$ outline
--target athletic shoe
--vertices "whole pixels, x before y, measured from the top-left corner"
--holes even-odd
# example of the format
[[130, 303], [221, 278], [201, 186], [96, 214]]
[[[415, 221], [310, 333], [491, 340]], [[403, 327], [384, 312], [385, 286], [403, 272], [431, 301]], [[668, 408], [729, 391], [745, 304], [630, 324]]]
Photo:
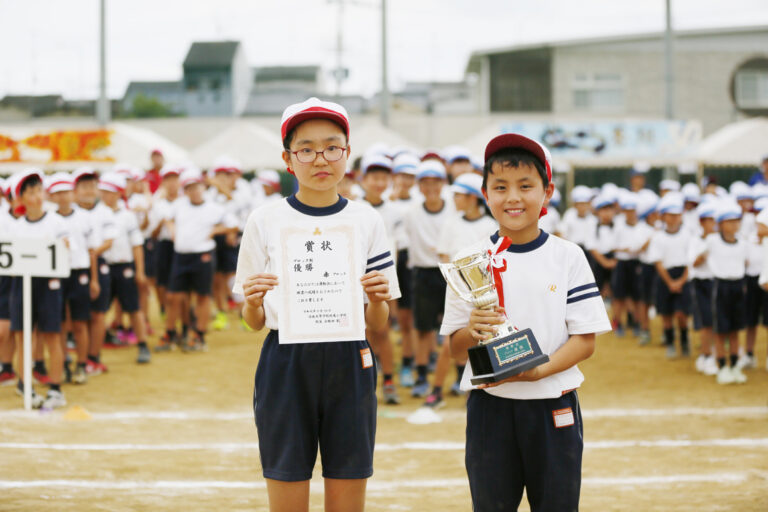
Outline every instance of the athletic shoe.
[[154, 348], [154, 352], [168, 352], [173, 350], [174, 346], [179, 344], [179, 339], [175, 336], [169, 337], [167, 333], [161, 337], [158, 343]]
[[106, 331], [105, 336], [104, 346], [107, 348], [121, 348], [127, 346], [127, 343], [122, 341], [115, 333], [112, 329]]
[[717, 383], [722, 385], [726, 385], [735, 383], [736, 379], [730, 367], [726, 365], [719, 369], [716, 379]]
[[53, 409], [63, 407], [67, 404], [66, 400], [62, 392], [54, 390], [49, 390], [45, 399], [41, 407], [44, 409]]
[[454, 382], [451, 387], [450, 390], [451, 395], [456, 396], [461, 396], [465, 394], [465, 392], [461, 390], [460, 386], [460, 382]]
[[425, 401], [424, 406], [431, 408], [435, 410], [441, 408], [445, 406], [445, 402], [441, 394], [443, 393], [433, 392], [427, 396]]
[[411, 393], [412, 397], [423, 398], [427, 396], [429, 392], [429, 385], [427, 381], [421, 382], [416, 382], [412, 389]]
[[226, 330], [229, 326], [229, 322], [226, 313], [220, 311], [216, 314], [215, 318], [210, 326], [215, 330], [220, 331]]
[[84, 384], [87, 382], [87, 378], [86, 367], [78, 366], [75, 371], [73, 377], [73, 382], [76, 384]]
[[641, 334], [642, 332], [639, 327], [633, 327], [632, 331], [633, 335], [633, 337], [638, 338]]
[[106, 373], [108, 372], [108, 368], [103, 362], [100, 362], [96, 363], [101, 372], [102, 373]]
[[207, 345], [199, 337], [195, 336], [193, 340], [187, 343], [183, 343], [181, 346], [182, 352], [188, 353], [195, 352], [207, 352]]
[[713, 355], [709, 355], [706, 359], [704, 366], [703, 373], [708, 376], [713, 376], [717, 375], [719, 370], [716, 359]]
[[240, 309], [240, 304], [235, 301], [231, 298], [229, 299], [228, 300], [228, 309], [231, 311], [235, 311]]
[[13, 384], [17, 377], [16, 373], [12, 370], [10, 371], [5, 371], [0, 374], [0, 386], [9, 386]]
[[383, 395], [385, 403], [391, 405], [395, 405], [400, 404], [400, 399], [397, 393], [396, 388], [392, 382], [383, 385]]
[[615, 328], [616, 336], [620, 338], [624, 338], [626, 333], [624, 328], [623, 325], [619, 325]]
[[730, 369], [735, 383], [739, 384], [743, 384], [747, 382], [747, 377], [738, 366], [736, 366]]
[[145, 345], [140, 345], [138, 348], [137, 364], [145, 364], [150, 362], [151, 358], [151, 354], [148, 347]]
[[681, 356], [685, 358], [691, 357], [690, 356], [690, 349], [688, 345], [683, 345], [681, 348]]
[[400, 372], [399, 380], [401, 386], [409, 388], [414, 386], [415, 380], [413, 376], [413, 371], [411, 367], [403, 367]]
[[643, 346], [650, 344], [651, 339], [649, 331], [641, 331], [641, 333], [639, 337], [638, 345]]
[[68, 351], [75, 351], [76, 349], [76, 342], [72, 333], [70, 332], [68, 333], [67, 334], [66, 343], [66, 347]]
[[703, 373], [704, 373], [707, 358], [704, 354], [700, 354], [697, 358], [695, 362], [695, 368], [698, 372]]
[[[118, 339], [125, 344], [130, 345], [135, 345], [139, 342], [133, 330], [131, 328], [130, 330], [118, 331]], [[121, 335], [122, 332], [122, 337]]]
[[33, 370], [33, 378], [35, 382], [41, 385], [46, 385], [50, 384], [50, 377], [48, 376], [46, 371], [41, 372], [37, 370]]
[[[45, 400], [43, 396], [37, 394], [33, 388], [31, 391], [31, 407], [34, 409], [40, 409], [42, 406]], [[24, 392], [21, 386], [17, 385], [15, 389], [17, 394], [22, 397], [24, 396]]]
[[754, 356], [750, 356], [746, 354], [740, 356], [737, 362], [736, 367], [740, 369], [751, 369], [756, 368], [756, 361]]
[[96, 376], [101, 374], [102, 372], [100, 365], [90, 360], [89, 359], [86, 363], [86, 374], [90, 376]]
[[675, 359], [677, 356], [677, 352], [674, 345], [668, 345], [666, 351], [666, 358], [669, 359]]

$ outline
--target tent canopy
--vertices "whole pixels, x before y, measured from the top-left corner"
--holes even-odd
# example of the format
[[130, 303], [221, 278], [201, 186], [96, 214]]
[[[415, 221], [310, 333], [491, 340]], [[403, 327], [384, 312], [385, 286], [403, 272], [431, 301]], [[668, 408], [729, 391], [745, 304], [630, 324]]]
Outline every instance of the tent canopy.
[[730, 124], [715, 132], [703, 140], [696, 154], [696, 160], [705, 165], [758, 165], [763, 157], [768, 154], [768, 118], [758, 117]]
[[244, 170], [270, 168], [283, 168], [284, 164], [281, 157], [283, 149], [282, 142], [277, 134], [255, 123], [244, 121], [231, 126], [198, 147], [192, 152], [191, 160], [203, 168], [210, 168], [218, 157], [225, 155], [239, 161]]

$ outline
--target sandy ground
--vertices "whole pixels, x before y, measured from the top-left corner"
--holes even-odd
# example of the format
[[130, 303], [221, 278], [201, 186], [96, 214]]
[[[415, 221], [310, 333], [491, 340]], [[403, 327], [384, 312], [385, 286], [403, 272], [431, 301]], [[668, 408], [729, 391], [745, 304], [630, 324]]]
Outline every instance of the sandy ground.
[[[210, 352], [203, 354], [159, 353], [148, 367], [134, 364], [135, 348], [104, 351], [109, 374], [92, 378], [87, 385], [64, 388], [70, 406], [79, 405], [91, 414], [90, 420], [65, 420], [64, 411], [23, 413], [21, 399], [9, 388], [0, 388], [0, 511], [135, 510], [171, 511], [190, 510], [266, 510], [266, 493], [260, 471], [256, 433], [251, 408], [253, 377], [264, 333], [247, 333], [234, 329], [209, 335]], [[597, 353], [581, 367], [587, 379], [579, 393], [585, 418], [585, 447], [581, 509], [591, 511], [768, 511], [768, 372], [765, 368], [767, 332], [761, 331], [758, 344], [759, 369], [749, 370], [747, 385], [723, 387], [694, 371], [692, 358], [667, 361], [659, 344], [640, 348], [632, 338], [618, 339], [611, 334], [599, 337]], [[406, 418], [422, 404], [402, 390], [403, 404], [395, 406], [380, 405], [374, 478], [369, 481], [367, 511], [417, 510], [466, 511], [472, 508], [463, 464], [464, 398], [449, 397], [438, 424], [413, 425]], [[312, 486], [312, 510], [322, 510], [322, 481], [318, 462]]]

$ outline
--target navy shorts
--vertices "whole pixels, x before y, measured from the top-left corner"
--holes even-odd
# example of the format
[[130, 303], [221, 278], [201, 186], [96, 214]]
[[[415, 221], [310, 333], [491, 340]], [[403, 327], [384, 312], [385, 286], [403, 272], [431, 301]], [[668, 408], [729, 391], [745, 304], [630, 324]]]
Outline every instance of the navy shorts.
[[158, 241], [155, 249], [156, 253], [155, 257], [156, 261], [155, 273], [157, 285], [167, 289], [171, 274], [174, 251], [174, 245], [173, 241], [167, 240], [162, 240]]
[[[599, 290], [602, 291], [605, 284], [611, 285], [612, 280], [612, 269], [606, 268], [600, 265], [597, 260], [593, 257], [591, 261], [592, 263], [592, 268], [594, 277]], [[607, 258], [613, 258], [613, 253], [608, 253], [604, 255]]]
[[401, 297], [397, 299], [398, 307], [404, 309], [411, 309], [412, 305], [412, 294], [411, 290], [412, 272], [410, 268], [408, 268], [408, 249], [400, 249], [397, 254], [397, 262], [396, 271], [401, 293]]
[[439, 269], [435, 268], [413, 267], [412, 273], [413, 315], [415, 328], [419, 331], [426, 332], [440, 329], [444, 308], [446, 288], [446, 283]]
[[254, 407], [263, 477], [283, 481], [302, 481], [311, 479], [319, 445], [323, 469], [323, 477], [339, 479], [363, 479], [372, 476], [377, 408], [376, 389], [377, 375], [369, 344], [365, 341], [294, 344], [279, 345], [277, 331], [270, 331], [264, 342], [255, 376]]
[[7, 276], [0, 276], [0, 320], [10, 320], [10, 305], [11, 283], [11, 277]]
[[105, 313], [109, 310], [112, 300], [110, 266], [101, 258], [99, 258], [97, 263], [98, 267], [98, 278], [100, 289], [99, 295], [95, 300], [91, 301], [90, 308], [91, 312]]
[[656, 284], [657, 274], [654, 264], [639, 263], [639, 267], [637, 275], [637, 281], [636, 288], [638, 292], [638, 300], [649, 305], [654, 303], [655, 290]]
[[[40, 332], [49, 333], [61, 333], [61, 315], [57, 313], [62, 310], [63, 305], [62, 284], [59, 278], [32, 278], [31, 282], [32, 286], [32, 326]], [[11, 285], [10, 318], [12, 331], [23, 331], [23, 283], [21, 277], [13, 277]]]
[[[672, 293], [664, 282], [661, 277], [657, 277], [657, 298], [656, 307], [659, 314], [665, 316], [672, 315], [676, 312], [680, 312], [686, 315], [690, 313], [690, 282], [685, 283], [680, 293]], [[671, 279], [676, 279], [682, 276], [685, 271], [686, 267], [674, 267], [666, 269]]]
[[76, 321], [90, 321], [90, 269], [72, 269], [69, 277], [62, 280], [62, 291], [63, 297], [62, 318], [64, 319], [66, 315], [66, 306], [69, 306], [71, 320]]
[[128, 263], [120, 263], [110, 265], [111, 283], [111, 296], [110, 303], [115, 298], [117, 298], [124, 313], [132, 313], [139, 310], [139, 299], [138, 288], [136, 283], [135, 266], [133, 262]]
[[719, 334], [725, 334], [738, 331], [745, 327], [745, 312], [744, 307], [746, 291], [745, 290], [745, 284], [743, 279], [729, 280], [715, 279], [713, 293], [714, 331]]
[[239, 252], [239, 247], [229, 245], [226, 241], [226, 235], [221, 234], [214, 237], [216, 244], [215, 254], [216, 258], [216, 272], [223, 273], [235, 273], [237, 266], [237, 260]]
[[144, 241], [143, 248], [145, 273], [148, 278], [153, 278], [156, 276], [157, 258], [157, 252], [156, 250], [157, 240], [149, 238]]
[[692, 279], [690, 288], [692, 300], [691, 302], [694, 321], [694, 329], [699, 330], [703, 328], [712, 328], [714, 321], [712, 311], [712, 296], [714, 283], [714, 279]]
[[637, 291], [637, 275], [639, 262], [636, 260], [618, 260], [615, 268], [613, 269], [611, 277], [611, 288], [613, 293], [613, 297], [617, 299], [637, 299], [639, 295]]
[[583, 445], [583, 426], [577, 393], [573, 391], [555, 399], [523, 400], [500, 398], [480, 390], [472, 390], [468, 398], [465, 461], [473, 504], [474, 512], [509, 511], [518, 510], [524, 487], [532, 511], [577, 511], [579, 503]]
[[758, 326], [760, 322], [760, 318], [763, 313], [766, 299], [765, 300], [766, 292], [758, 285], [759, 276], [751, 276], [747, 275], [745, 279], [746, 290], [745, 307], [745, 327], [749, 328]]
[[203, 296], [211, 294], [214, 269], [215, 265], [214, 251], [200, 253], [174, 253], [173, 258], [172, 273], [168, 286], [168, 291], [176, 293], [183, 293], [192, 292]]

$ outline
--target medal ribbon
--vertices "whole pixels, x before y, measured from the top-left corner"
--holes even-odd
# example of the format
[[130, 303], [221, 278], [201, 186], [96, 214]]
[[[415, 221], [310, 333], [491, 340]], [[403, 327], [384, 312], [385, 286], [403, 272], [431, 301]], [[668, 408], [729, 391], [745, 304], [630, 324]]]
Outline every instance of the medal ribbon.
[[502, 275], [507, 269], [507, 263], [501, 253], [507, 250], [512, 243], [510, 239], [506, 237], [499, 237], [499, 239], [492, 249], [488, 251], [490, 257], [489, 270], [492, 271], [496, 290], [499, 301], [499, 306], [504, 308], [504, 297]]

